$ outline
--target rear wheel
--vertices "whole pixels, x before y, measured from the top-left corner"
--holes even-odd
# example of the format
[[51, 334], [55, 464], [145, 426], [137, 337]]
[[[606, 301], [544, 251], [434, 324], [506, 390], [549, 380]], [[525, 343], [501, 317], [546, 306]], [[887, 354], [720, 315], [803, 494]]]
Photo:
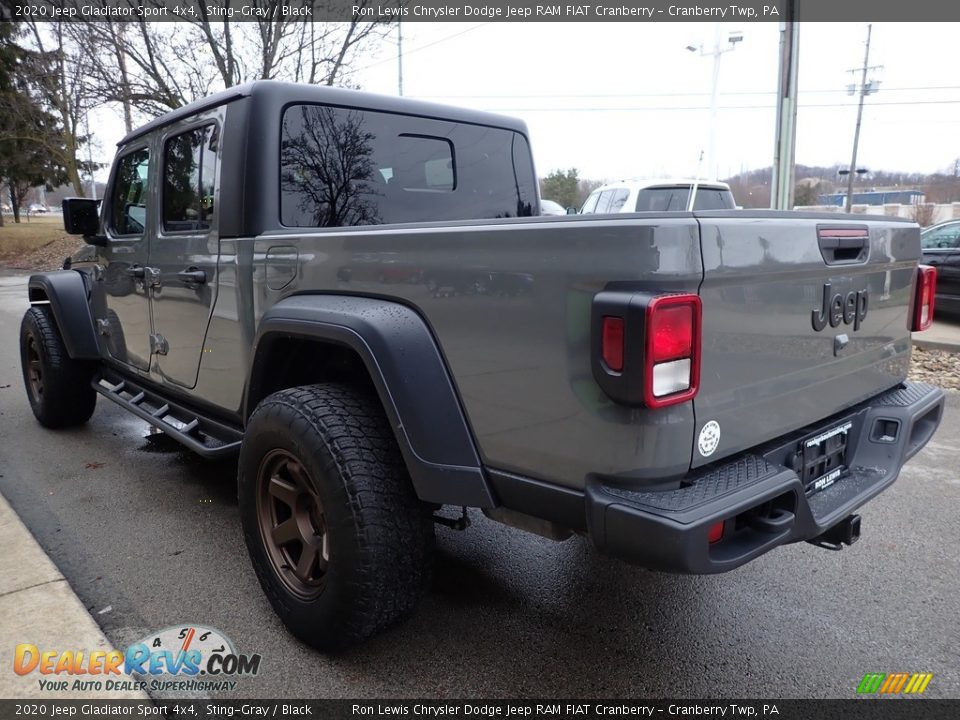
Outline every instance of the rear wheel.
[[428, 580], [433, 541], [431, 512], [416, 498], [391, 429], [375, 396], [346, 385], [324, 384], [285, 390], [269, 396], [256, 408], [247, 426], [239, 462], [239, 495], [245, 539], [258, 579], [278, 615], [296, 636], [315, 647], [331, 651], [354, 644], [397, 622], [413, 610]]
[[80, 425], [89, 420], [95, 408], [96, 392], [91, 385], [94, 368], [93, 364], [72, 359], [68, 354], [49, 307], [45, 306], [33, 306], [25, 314], [21, 324], [20, 337], [21, 362], [25, 386], [32, 411], [42, 425], [49, 428], [62, 428]]

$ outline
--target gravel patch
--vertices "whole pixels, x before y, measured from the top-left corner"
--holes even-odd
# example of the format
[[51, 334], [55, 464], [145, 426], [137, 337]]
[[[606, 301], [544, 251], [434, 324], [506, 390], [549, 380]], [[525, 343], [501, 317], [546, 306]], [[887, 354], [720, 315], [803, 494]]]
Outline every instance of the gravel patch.
[[960, 390], [960, 353], [949, 352], [938, 350], [924, 349], [914, 346], [909, 379], [927, 383], [947, 389]]

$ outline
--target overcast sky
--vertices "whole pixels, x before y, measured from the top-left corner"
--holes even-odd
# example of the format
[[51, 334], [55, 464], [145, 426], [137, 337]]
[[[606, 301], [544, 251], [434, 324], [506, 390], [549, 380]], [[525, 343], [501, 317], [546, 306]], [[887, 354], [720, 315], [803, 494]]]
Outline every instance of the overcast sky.
[[[709, 23], [404, 23], [404, 95], [522, 117], [529, 125], [538, 173], [542, 176], [555, 169], [577, 167], [582, 177], [601, 179], [694, 174], [700, 152], [707, 149], [713, 59], [685, 50], [687, 44], [712, 49], [716, 25]], [[885, 66], [875, 74], [881, 91], [866, 100], [858, 165], [870, 169], [929, 172], [949, 167], [960, 154], [960, 78], [956, 58], [960, 26], [954, 23], [874, 24], [869, 64]], [[856, 114], [856, 98], [847, 96], [846, 86], [854, 80], [847, 70], [862, 65], [866, 23], [804, 23], [801, 28], [797, 162], [810, 165], [849, 164]], [[770, 165], [773, 150], [780, 26], [776, 23], [721, 24], [724, 39], [731, 30], [742, 30], [744, 40], [721, 58], [719, 89], [717, 166], [721, 177]], [[368, 91], [397, 94], [396, 44], [384, 43], [378, 54], [358, 60], [355, 81]], [[102, 141], [108, 150], [123, 132], [115, 120], [104, 116]]]

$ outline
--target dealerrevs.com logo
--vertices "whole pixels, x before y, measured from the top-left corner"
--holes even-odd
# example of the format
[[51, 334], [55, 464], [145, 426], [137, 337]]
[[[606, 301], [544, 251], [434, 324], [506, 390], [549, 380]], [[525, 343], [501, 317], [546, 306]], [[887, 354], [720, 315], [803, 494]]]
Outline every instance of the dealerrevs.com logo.
[[93, 691], [202, 692], [235, 690], [238, 677], [257, 675], [262, 659], [261, 654], [241, 654], [236, 652], [232, 641], [216, 629], [193, 624], [172, 626], [151, 634], [128, 646], [125, 650], [91, 651], [42, 649], [31, 643], [17, 644], [14, 656], [14, 673], [23, 676], [37, 672], [40, 691]]

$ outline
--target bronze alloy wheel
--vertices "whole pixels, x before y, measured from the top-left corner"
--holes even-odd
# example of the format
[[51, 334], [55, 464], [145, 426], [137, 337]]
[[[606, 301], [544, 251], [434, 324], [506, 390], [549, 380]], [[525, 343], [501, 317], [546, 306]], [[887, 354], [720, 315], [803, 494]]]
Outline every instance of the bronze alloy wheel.
[[27, 336], [26, 343], [26, 350], [28, 386], [32, 401], [36, 404], [40, 403], [43, 397], [43, 372], [40, 354], [36, 339], [32, 333]]
[[329, 539], [322, 504], [304, 466], [296, 457], [286, 450], [276, 449], [267, 454], [261, 462], [257, 479], [257, 511], [261, 536], [269, 558], [277, 575], [292, 593], [303, 599], [311, 599], [320, 594], [330, 558]]
[[238, 461], [238, 499], [245, 540], [258, 579], [278, 616], [297, 637], [318, 649], [334, 651], [349, 647], [389, 627], [412, 612], [429, 583], [431, 558], [434, 543], [432, 511], [418, 500], [394, 434], [377, 396], [368, 389], [335, 382], [283, 389], [261, 400], [247, 422]]

